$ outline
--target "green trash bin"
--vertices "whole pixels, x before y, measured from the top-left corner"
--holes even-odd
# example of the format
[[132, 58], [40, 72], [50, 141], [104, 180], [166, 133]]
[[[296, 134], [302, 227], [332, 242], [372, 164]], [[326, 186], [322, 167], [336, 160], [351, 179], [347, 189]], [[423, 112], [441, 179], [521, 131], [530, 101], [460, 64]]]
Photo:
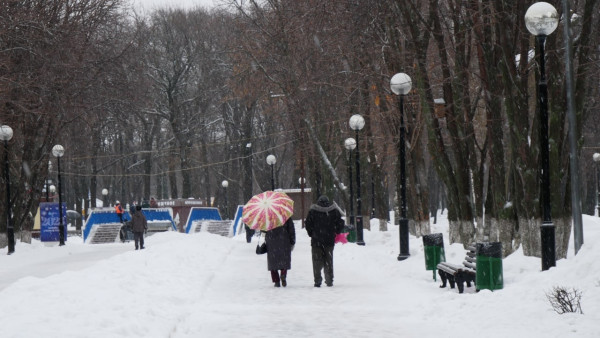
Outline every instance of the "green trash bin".
[[433, 270], [433, 277], [434, 281], [437, 281], [436, 275], [437, 265], [441, 262], [445, 262], [445, 254], [444, 250], [443, 237], [442, 233], [437, 233], [435, 234], [429, 234], [423, 236], [423, 243], [424, 247], [425, 259], [426, 270]]
[[348, 242], [355, 243], [356, 243], [356, 230], [354, 229], [348, 231], [348, 235], [347, 238]]
[[484, 289], [495, 290], [503, 288], [503, 278], [502, 255], [502, 242], [485, 242], [476, 244], [476, 289], [480, 290]]
[[352, 243], [356, 243], [356, 227], [354, 221], [354, 216], [349, 217], [349, 222], [350, 223], [345, 226], [343, 231], [344, 233], [348, 233], [347, 238], [348, 242]]

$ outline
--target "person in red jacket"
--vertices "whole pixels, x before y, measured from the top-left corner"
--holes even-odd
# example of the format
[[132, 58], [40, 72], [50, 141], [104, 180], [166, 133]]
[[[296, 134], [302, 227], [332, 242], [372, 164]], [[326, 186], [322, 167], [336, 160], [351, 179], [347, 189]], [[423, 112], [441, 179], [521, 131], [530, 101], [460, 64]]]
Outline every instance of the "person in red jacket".
[[117, 214], [121, 223], [123, 223], [123, 212], [124, 212], [122, 207], [119, 201], [116, 201], [115, 210]]

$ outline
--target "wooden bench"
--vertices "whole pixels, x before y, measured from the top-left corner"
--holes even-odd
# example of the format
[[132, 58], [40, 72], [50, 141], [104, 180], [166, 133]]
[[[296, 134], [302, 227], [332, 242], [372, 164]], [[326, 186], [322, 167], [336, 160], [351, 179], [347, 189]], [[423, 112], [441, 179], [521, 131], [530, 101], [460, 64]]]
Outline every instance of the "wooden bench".
[[476, 250], [475, 245], [468, 245], [465, 259], [461, 265], [451, 264], [453, 263], [442, 262], [437, 265], [438, 273], [442, 280], [442, 284], [439, 288], [445, 288], [448, 281], [451, 288], [455, 288], [455, 285], [458, 285], [459, 294], [464, 292], [464, 283], [466, 283], [467, 287], [471, 287], [471, 283], [475, 284], [476, 272]]

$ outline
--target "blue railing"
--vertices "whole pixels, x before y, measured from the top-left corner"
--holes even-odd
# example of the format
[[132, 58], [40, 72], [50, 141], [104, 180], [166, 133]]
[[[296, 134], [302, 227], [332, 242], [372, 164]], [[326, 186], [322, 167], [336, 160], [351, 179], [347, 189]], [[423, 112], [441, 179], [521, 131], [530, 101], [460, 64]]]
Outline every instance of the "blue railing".
[[205, 220], [222, 220], [221, 216], [219, 212], [218, 208], [210, 207], [193, 207], [190, 211], [186, 225], [186, 233], [190, 232], [193, 222]]
[[[92, 210], [84, 226], [83, 234], [84, 242], [86, 241], [92, 228], [103, 224], [121, 223], [119, 218], [114, 210]], [[159, 208], [155, 209], [141, 209], [148, 223], [157, 222], [168, 222], [171, 224], [172, 230], [177, 231], [176, 226], [172, 218], [170, 208]], [[123, 216], [123, 220], [126, 221], [131, 219], [129, 212], [124, 212]]]

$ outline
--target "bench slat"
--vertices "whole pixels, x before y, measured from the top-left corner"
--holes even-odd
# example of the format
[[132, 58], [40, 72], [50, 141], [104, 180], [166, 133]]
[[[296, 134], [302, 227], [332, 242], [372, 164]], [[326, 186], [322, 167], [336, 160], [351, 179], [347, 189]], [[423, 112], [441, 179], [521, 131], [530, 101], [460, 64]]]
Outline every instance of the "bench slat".
[[470, 262], [464, 261], [463, 264], [465, 266], [476, 271], [476, 264], [474, 264]]

